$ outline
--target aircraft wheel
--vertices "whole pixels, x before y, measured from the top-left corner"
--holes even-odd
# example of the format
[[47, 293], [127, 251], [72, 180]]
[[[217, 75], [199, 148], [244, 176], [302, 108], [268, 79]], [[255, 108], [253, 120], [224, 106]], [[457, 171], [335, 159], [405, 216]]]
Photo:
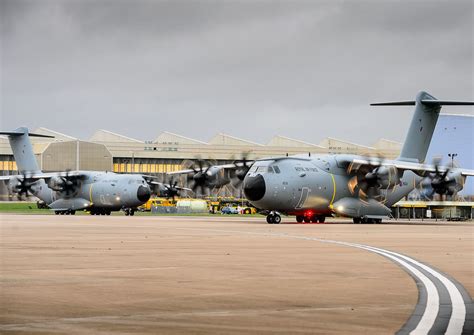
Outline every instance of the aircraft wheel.
[[296, 220], [298, 223], [302, 223], [303, 221], [303, 216], [296, 216]]
[[318, 223], [318, 216], [314, 216], [311, 218], [311, 222], [314, 223]]
[[71, 210], [70, 213], [71, 215], [75, 215], [76, 211], [75, 210]]
[[60, 211], [60, 215], [64, 215], [65, 214], [64, 211]]
[[320, 223], [324, 223], [325, 221], [325, 216], [319, 216], [318, 220]]
[[267, 223], [271, 224], [275, 223], [273, 221], [273, 216], [274, 215], [270, 214], [268, 215], [267, 215], [266, 219]]
[[130, 216], [134, 216], [135, 211], [133, 210], [134, 209], [130, 210], [129, 214]]
[[106, 210], [106, 215], [109, 215], [107, 216], [111, 215], [111, 211], [109, 209], [107, 212]]
[[277, 214], [276, 213], [273, 217], [273, 223], [275, 224], [279, 224], [281, 221], [281, 216]]
[[305, 217], [304, 218], [304, 222], [306, 223], [310, 223], [311, 220], [309, 219], [311, 218]]
[[124, 212], [127, 217], [128, 215], [129, 217], [130, 213], [128, 209], [125, 209]]
[[376, 219], [374, 220], [376, 224], [377, 222], [378, 224], [382, 223], [382, 219]]
[[357, 224], [361, 223], [361, 218], [358, 218], [354, 217], [353, 219], [353, 223]]
[[55, 215], [59, 215], [60, 214], [59, 211], [55, 211]]

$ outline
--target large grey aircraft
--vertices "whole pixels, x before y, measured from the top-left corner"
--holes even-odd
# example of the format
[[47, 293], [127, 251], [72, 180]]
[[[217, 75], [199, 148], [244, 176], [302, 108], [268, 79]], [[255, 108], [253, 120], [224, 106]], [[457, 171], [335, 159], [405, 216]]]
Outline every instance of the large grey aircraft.
[[205, 168], [200, 171], [186, 170], [175, 172], [180, 173], [194, 174], [190, 179], [194, 181], [193, 189], [198, 185], [207, 186], [206, 182], [215, 183], [219, 170], [234, 169], [236, 178], [243, 181], [243, 190], [246, 197], [254, 206], [267, 214], [267, 223], [281, 223], [281, 214], [294, 215], [297, 222], [318, 222], [323, 223], [328, 216], [337, 215], [353, 218], [354, 223], [367, 222], [381, 222], [382, 218], [391, 215], [390, 207], [408, 194], [423, 180], [428, 180], [434, 191], [442, 195], [452, 195], [462, 189], [466, 176], [474, 176], [474, 171], [457, 168], [442, 167], [437, 164], [426, 165], [424, 162], [442, 105], [474, 105], [474, 102], [462, 102], [438, 100], [425, 92], [419, 92], [415, 101], [408, 101], [371, 104], [375, 106], [415, 106], [415, 112], [400, 155], [396, 160], [386, 160], [379, 157], [369, 157], [345, 154], [303, 155], [275, 157], [256, 160], [250, 163], [242, 162]]
[[56, 214], [74, 214], [78, 210], [88, 210], [93, 215], [109, 215], [113, 211], [123, 210], [126, 215], [134, 215], [135, 209], [149, 200], [151, 193], [151, 187], [158, 187], [165, 196], [175, 196], [181, 188], [173, 184], [169, 185], [154, 181], [153, 177], [143, 175], [117, 174], [112, 172], [84, 171], [72, 171], [44, 173], [39, 169], [29, 137], [52, 137], [44, 135], [29, 133], [27, 128], [22, 127], [10, 132], [0, 132], [0, 136], [7, 134], [20, 175], [1, 176], [0, 180], [8, 180], [8, 188], [20, 196], [32, 194], [45, 202], [50, 209], [54, 210]]

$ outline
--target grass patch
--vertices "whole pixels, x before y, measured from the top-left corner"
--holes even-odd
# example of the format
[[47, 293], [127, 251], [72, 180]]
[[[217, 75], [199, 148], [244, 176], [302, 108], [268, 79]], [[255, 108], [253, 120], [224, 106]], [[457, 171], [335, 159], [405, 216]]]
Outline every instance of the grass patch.
[[0, 204], [0, 212], [13, 213], [24, 213], [45, 214], [49, 214], [51, 210], [45, 209], [39, 209], [37, 208], [37, 204], [34, 202], [3, 202], [1, 203]]
[[[36, 202], [0, 202], [0, 213], [6, 213], [29, 214], [34, 214], [55, 215], [54, 211], [47, 209], [38, 209]], [[174, 213], [161, 213], [141, 212], [137, 211], [134, 216], [179, 216], [210, 217], [214, 216], [227, 217], [261, 217], [261, 215], [259, 214], [239, 215], [235, 214], [231, 215], [214, 214], [208, 213], [184, 213], [180, 214]], [[89, 212], [80, 210], [76, 211], [76, 215], [90, 215]], [[124, 213], [121, 211], [117, 211], [110, 214], [116, 216], [124, 216]]]

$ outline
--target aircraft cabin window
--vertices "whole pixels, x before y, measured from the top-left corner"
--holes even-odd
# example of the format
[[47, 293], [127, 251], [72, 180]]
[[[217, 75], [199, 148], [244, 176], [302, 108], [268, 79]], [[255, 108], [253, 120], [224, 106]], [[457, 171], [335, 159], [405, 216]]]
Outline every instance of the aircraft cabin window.
[[279, 167], [275, 165], [276, 166], [273, 166], [274, 171], [278, 174], [280, 173], [280, 171]]

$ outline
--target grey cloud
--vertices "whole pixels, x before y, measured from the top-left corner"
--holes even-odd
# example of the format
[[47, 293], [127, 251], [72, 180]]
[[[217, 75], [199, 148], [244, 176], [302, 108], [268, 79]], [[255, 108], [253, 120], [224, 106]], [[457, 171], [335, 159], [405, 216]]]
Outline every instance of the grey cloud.
[[[221, 131], [266, 143], [272, 135], [279, 134], [318, 143], [325, 136], [339, 137], [368, 144], [381, 136], [402, 141], [411, 116], [410, 109], [371, 110], [367, 105], [375, 100], [411, 99], [422, 88], [443, 99], [473, 99], [473, 3], [469, 1], [406, 2], [392, 1], [333, 2], [211, 1], [61, 1], [27, 2], [2, 0], [0, 4], [1, 37], [2, 127], [13, 128], [20, 124], [49, 127], [72, 135], [86, 137], [99, 127], [143, 139], [152, 139], [163, 129], [204, 140]], [[461, 108], [454, 111], [469, 112], [473, 109]]]

